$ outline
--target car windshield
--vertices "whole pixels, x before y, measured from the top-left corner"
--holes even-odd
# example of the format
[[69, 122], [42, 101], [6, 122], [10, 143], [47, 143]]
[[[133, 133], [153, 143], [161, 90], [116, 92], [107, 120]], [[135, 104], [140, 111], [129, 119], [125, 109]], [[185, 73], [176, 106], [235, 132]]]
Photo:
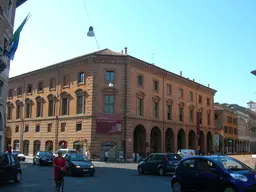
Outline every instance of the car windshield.
[[168, 160], [171, 161], [176, 160], [180, 160], [183, 158], [178, 154], [168, 154]]
[[251, 168], [238, 161], [237, 160], [225, 157], [222, 157], [214, 159], [217, 163], [221, 165], [225, 170], [230, 171], [234, 171], [247, 170], [251, 170]]
[[16, 154], [20, 154], [20, 151], [14, 151], [11, 153]]
[[70, 161], [89, 161], [86, 156], [85, 156], [81, 154], [73, 154], [69, 156]]
[[53, 155], [51, 153], [47, 152], [40, 152], [40, 156], [45, 157], [51, 157]]

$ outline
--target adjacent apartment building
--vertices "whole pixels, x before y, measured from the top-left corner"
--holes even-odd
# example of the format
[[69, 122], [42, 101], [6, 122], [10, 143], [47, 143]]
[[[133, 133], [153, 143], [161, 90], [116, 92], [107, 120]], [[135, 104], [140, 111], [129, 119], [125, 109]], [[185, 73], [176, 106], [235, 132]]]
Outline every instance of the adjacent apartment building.
[[236, 153], [237, 150], [240, 145], [238, 138], [238, 129], [237, 116], [237, 112], [229, 107], [223, 104], [215, 104], [215, 122], [217, 137], [219, 142], [217, 143], [216, 150], [220, 152], [225, 154], [229, 154]]
[[109, 159], [115, 159], [120, 157], [131, 158], [133, 152], [138, 153], [143, 156], [151, 152], [175, 152], [179, 149], [190, 148], [196, 149], [199, 145], [201, 152], [212, 152], [213, 148], [214, 122], [214, 100], [215, 90], [184, 77], [173, 73], [133, 57], [127, 54], [127, 47], [123, 54], [106, 49], [79, 57], [11, 78], [9, 82], [9, 93], [7, 101], [7, 114], [8, 144], [12, 145], [14, 149], [19, 149], [27, 155], [32, 155], [39, 150], [55, 151], [60, 148], [74, 148], [80, 152], [88, 151], [92, 158], [102, 158], [105, 151], [109, 150]]
[[0, 152], [4, 150], [4, 140], [6, 132], [5, 128], [6, 126], [5, 119], [6, 113], [6, 101], [8, 93], [8, 82], [10, 63], [9, 59], [5, 56], [3, 54], [4, 49], [8, 48], [8, 44], [12, 37], [15, 17], [15, 12], [16, 8], [17, 8], [27, 0], [1, 0], [0, 3]]

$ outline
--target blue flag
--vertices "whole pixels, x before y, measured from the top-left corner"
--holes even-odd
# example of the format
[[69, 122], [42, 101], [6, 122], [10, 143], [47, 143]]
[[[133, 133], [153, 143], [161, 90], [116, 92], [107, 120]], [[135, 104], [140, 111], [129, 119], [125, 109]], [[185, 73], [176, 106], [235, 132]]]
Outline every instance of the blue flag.
[[20, 34], [23, 28], [27, 21], [30, 17], [30, 12], [21, 24], [17, 29], [14, 34], [12, 39], [9, 44], [10, 45], [11, 45], [10, 51], [8, 52], [8, 56], [10, 60], [13, 60], [14, 58], [15, 53], [18, 47], [19, 42]]

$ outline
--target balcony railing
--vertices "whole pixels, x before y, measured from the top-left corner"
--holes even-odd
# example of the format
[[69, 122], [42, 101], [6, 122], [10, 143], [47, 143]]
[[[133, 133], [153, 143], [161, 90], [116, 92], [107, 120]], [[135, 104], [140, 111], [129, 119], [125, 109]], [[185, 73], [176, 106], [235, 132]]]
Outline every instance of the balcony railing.
[[2, 46], [0, 44], [0, 73], [4, 71], [7, 67], [8, 66], [9, 58], [8, 57], [4, 55], [4, 50]]

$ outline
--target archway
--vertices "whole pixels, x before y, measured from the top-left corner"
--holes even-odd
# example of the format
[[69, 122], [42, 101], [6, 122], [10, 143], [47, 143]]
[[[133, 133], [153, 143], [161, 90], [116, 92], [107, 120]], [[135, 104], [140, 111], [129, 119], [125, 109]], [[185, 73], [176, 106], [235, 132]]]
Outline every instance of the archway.
[[174, 152], [174, 133], [172, 129], [170, 128], [168, 128], [165, 133], [165, 152], [171, 153], [169, 152]]
[[205, 144], [204, 146], [205, 140], [203, 131], [200, 131], [199, 138], [199, 149], [200, 153], [203, 153], [204, 155], [205, 151]]
[[189, 149], [194, 149], [195, 151], [196, 147], [196, 136], [194, 131], [192, 129], [189, 133]]
[[62, 149], [66, 149], [68, 144], [67, 141], [62, 140], [62, 141], [59, 142], [59, 148]]
[[41, 142], [39, 140], [35, 140], [34, 143], [34, 151], [33, 152], [35, 156], [36, 152], [40, 151]]
[[208, 132], [207, 135], [207, 153], [210, 153], [211, 154], [213, 150], [212, 145], [213, 147], [213, 140], [211, 132]]
[[23, 151], [24, 155], [28, 156], [29, 154], [29, 141], [28, 140], [24, 140], [23, 143]]
[[45, 151], [47, 151], [52, 152], [53, 150], [53, 141], [48, 140], [48, 141], [45, 142]]
[[19, 140], [14, 140], [13, 145], [13, 150], [18, 151], [20, 150], [20, 145]]
[[153, 127], [151, 131], [150, 138], [150, 151], [153, 153], [161, 152], [161, 132], [159, 128], [157, 127]]
[[186, 137], [186, 135], [183, 129], [180, 129], [177, 136], [177, 147], [178, 151], [180, 149], [185, 149], [186, 147], [185, 143], [186, 141], [185, 135]]
[[73, 142], [73, 149], [74, 149], [79, 153], [83, 153], [83, 145], [81, 141], [77, 141]]
[[134, 130], [133, 135], [133, 152], [136, 153], [134, 154], [139, 153], [139, 155], [143, 157], [146, 156], [146, 131], [143, 125], [137, 125]]

